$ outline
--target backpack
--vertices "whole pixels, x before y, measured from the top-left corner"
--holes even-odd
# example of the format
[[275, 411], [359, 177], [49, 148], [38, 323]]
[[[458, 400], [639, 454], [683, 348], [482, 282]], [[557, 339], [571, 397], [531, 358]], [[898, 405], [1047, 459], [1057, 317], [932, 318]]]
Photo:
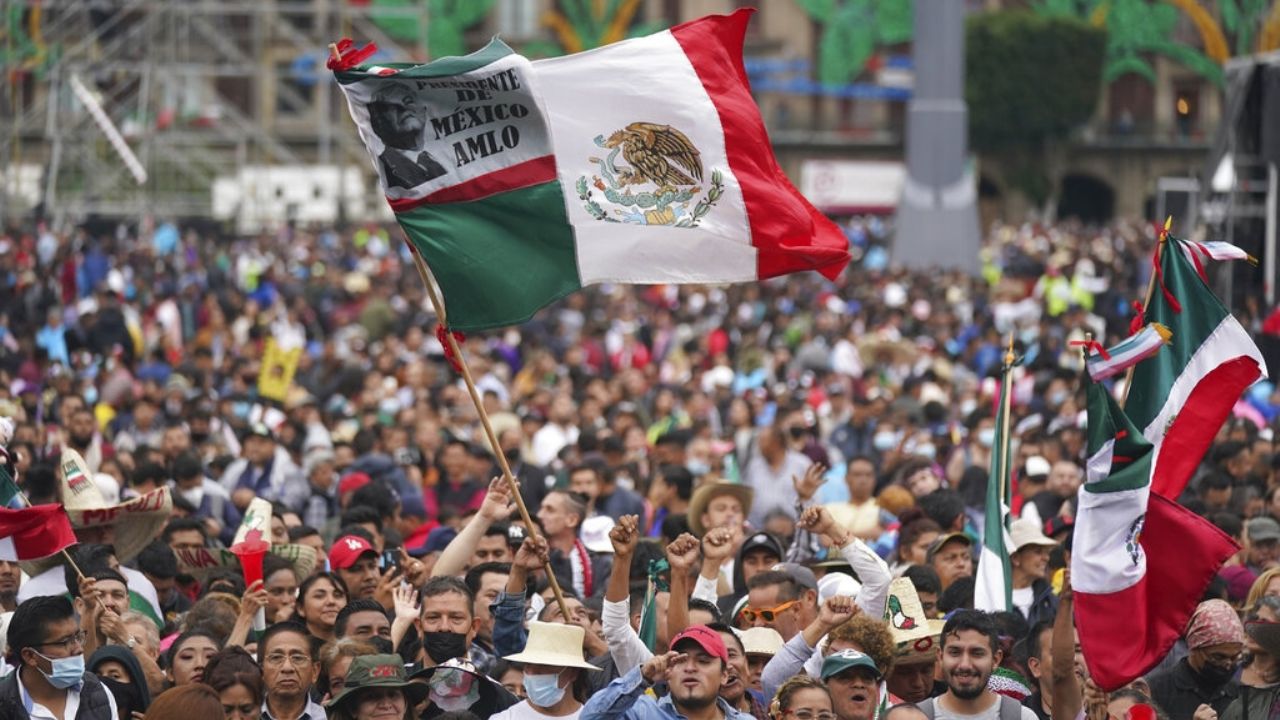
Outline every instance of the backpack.
[[[1022, 712], [1022, 704], [1010, 697], [1001, 694], [998, 720], [1021, 720]], [[935, 720], [935, 703], [938, 698], [930, 698], [916, 705], [929, 720]]]

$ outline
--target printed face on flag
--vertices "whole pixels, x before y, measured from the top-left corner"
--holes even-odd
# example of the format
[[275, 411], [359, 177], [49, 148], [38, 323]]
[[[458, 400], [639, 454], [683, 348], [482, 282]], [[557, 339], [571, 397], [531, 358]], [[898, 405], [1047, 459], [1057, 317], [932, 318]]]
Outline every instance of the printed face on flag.
[[[532, 67], [527, 59], [512, 53], [473, 71], [443, 76], [419, 66], [343, 84], [350, 109], [389, 199], [415, 199], [530, 160], [552, 154], [543, 116], [534, 97], [530, 77]], [[509, 51], [499, 41], [480, 53]]]

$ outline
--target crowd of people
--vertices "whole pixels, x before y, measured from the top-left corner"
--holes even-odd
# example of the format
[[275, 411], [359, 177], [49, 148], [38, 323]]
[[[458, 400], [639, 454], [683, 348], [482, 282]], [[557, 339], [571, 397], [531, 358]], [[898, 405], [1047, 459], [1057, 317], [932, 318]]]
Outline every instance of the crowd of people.
[[[565, 298], [520, 327], [465, 337], [463, 351], [515, 488], [504, 477], [467, 389], [445, 353], [420, 279], [397, 233], [381, 227], [314, 231], [295, 227], [248, 239], [166, 224], [56, 232], [41, 227], [0, 237], [0, 416], [12, 419], [7, 466], [31, 504], [64, 503], [78, 541], [65, 556], [0, 565], [0, 718], [319, 720], [326, 718], [727, 718], [848, 720], [941, 718], [1175, 720], [1268, 717], [1280, 703], [1280, 463], [1272, 445], [1280, 401], [1265, 381], [1244, 396], [1181, 501], [1241, 542], [1162, 666], [1110, 694], [1093, 684], [1073, 631], [1069, 565], [1076, 495], [1084, 475], [1085, 422], [1079, 338], [1122, 339], [1147, 282], [1155, 231], [1143, 225], [996, 225], [984, 243], [982, 275], [905, 272], [889, 263], [890, 226], [878, 217], [844, 223], [855, 260], [837, 283], [809, 273], [735, 287], [598, 285]], [[1010, 430], [1013, 475], [1012, 608], [995, 614], [974, 610], [974, 576], [982, 538], [1002, 358], [1011, 335], [1017, 352]], [[270, 543], [261, 578], [247, 585], [230, 547], [257, 499], [271, 503]], [[301, 349], [283, 399], [260, 391], [275, 348]], [[1242, 320], [1257, 335], [1269, 331], [1262, 308], [1247, 308]], [[67, 472], [71, 450], [88, 472]]]

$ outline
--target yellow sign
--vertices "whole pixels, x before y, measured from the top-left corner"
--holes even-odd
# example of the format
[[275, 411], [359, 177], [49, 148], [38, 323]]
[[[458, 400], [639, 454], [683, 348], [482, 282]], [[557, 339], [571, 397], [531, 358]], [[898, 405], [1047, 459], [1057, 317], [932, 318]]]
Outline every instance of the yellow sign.
[[259, 374], [258, 391], [260, 396], [283, 403], [296, 371], [303, 348], [299, 346], [285, 351], [278, 345], [274, 338], [269, 338], [266, 344]]

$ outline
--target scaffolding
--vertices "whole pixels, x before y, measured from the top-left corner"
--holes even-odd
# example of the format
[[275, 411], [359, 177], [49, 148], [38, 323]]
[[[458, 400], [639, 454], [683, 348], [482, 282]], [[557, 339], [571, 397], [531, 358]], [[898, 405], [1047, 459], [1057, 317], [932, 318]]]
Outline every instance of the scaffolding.
[[[0, 14], [0, 68], [6, 81], [0, 85], [0, 223], [21, 221], [37, 213], [58, 226], [90, 217], [174, 219], [211, 216], [214, 182], [243, 176], [246, 168], [328, 166], [341, 178], [372, 179], [367, 155], [349, 121], [345, 105], [324, 68], [327, 44], [344, 35], [377, 42], [383, 62], [426, 59], [426, 2], [376, 5], [334, 0], [8, 0]], [[85, 103], [73, 90], [78, 83], [92, 92], [145, 170], [145, 181], [139, 183]], [[360, 182], [361, 192], [376, 195], [376, 182]]]

